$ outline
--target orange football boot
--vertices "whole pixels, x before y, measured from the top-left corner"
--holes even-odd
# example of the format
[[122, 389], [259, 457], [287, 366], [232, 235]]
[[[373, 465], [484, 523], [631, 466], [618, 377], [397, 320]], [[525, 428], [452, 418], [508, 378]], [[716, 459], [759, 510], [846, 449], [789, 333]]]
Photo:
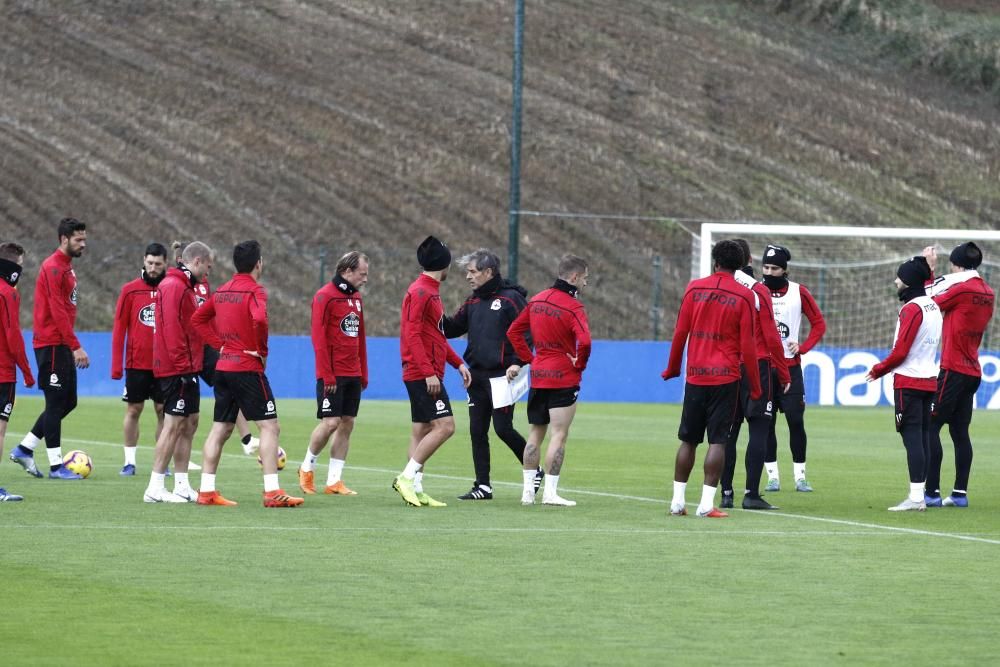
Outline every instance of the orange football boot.
[[334, 484], [326, 486], [324, 490], [324, 494], [341, 495], [357, 495], [357, 493], [344, 485], [343, 481], [339, 481]]
[[303, 498], [289, 496], [282, 489], [278, 489], [270, 492], [264, 492], [263, 497], [263, 503], [264, 507], [272, 508], [285, 507], [295, 507], [303, 504], [304, 500]]
[[311, 495], [316, 493], [314, 482], [314, 471], [305, 471], [300, 468], [298, 472], [299, 485], [303, 493]]
[[212, 491], [210, 492], [199, 492], [197, 500], [197, 504], [202, 505], [235, 506], [239, 503], [224, 498], [218, 491]]

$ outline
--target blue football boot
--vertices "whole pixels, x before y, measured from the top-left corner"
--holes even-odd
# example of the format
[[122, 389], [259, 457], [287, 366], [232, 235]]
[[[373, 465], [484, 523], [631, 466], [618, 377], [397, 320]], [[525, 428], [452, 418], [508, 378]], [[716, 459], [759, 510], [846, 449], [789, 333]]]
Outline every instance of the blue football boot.
[[9, 459], [19, 465], [29, 474], [40, 479], [43, 475], [37, 468], [35, 464], [32, 452], [19, 445], [12, 450]]
[[83, 479], [84, 478], [80, 475], [71, 471], [61, 464], [58, 468], [49, 472], [49, 478], [52, 479], [75, 480]]
[[8, 492], [5, 488], [0, 488], [0, 502], [15, 502], [23, 500], [23, 496], [15, 494]]

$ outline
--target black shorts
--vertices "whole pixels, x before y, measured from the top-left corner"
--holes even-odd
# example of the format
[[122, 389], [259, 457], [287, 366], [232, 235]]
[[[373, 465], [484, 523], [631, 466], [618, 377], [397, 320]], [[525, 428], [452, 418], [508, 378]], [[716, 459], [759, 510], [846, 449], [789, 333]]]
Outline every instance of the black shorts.
[[971, 422], [975, 395], [981, 383], [981, 377], [972, 376], [945, 369], [941, 369], [938, 376], [937, 387], [931, 407], [931, 417], [934, 423], [939, 424], [969, 425]]
[[216, 366], [220, 356], [220, 352], [206, 344], [203, 349], [203, 364], [202, 369], [199, 374], [203, 381], [210, 387], [214, 387], [215, 380]]
[[324, 384], [322, 379], [317, 379], [316, 386], [317, 408], [317, 419], [344, 417], [356, 417], [359, 411], [362, 389], [360, 377], [336, 376], [337, 387], [334, 393], [329, 394], [324, 391]]
[[441, 392], [435, 399], [428, 394], [425, 380], [415, 380], [413, 381], [404, 381], [409, 397], [411, 408], [411, 422], [416, 423], [429, 423], [435, 420], [453, 415], [448, 395], [445, 386], [441, 383]]
[[185, 417], [200, 413], [200, 387], [197, 376], [193, 374], [185, 374], [173, 376], [157, 378], [160, 394], [164, 407], [164, 414], [179, 417]]
[[705, 439], [706, 430], [709, 444], [725, 444], [738, 417], [740, 392], [740, 381], [736, 381], [721, 385], [697, 385], [685, 383], [684, 399], [678, 437], [683, 442], [698, 445]]
[[214, 389], [215, 399], [214, 422], [235, 423], [240, 410], [248, 421], [259, 421], [276, 419], [277, 415], [274, 397], [265, 374], [261, 372], [216, 371]]
[[783, 413], [803, 413], [805, 409], [803, 374], [801, 364], [795, 364], [788, 367], [791, 380], [789, 391], [785, 394], [782, 390], [783, 386], [778, 378], [776, 370], [772, 369], [771, 374], [771, 383], [774, 388], [772, 394], [775, 407]]
[[[745, 372], [741, 374], [740, 393], [740, 404], [742, 415], [738, 415], [738, 419], [743, 417], [747, 419], [764, 418], [771, 419], [773, 415], [774, 403], [774, 391], [781, 391], [780, 385], [772, 385], [772, 377], [770, 362], [768, 360], [758, 359], [758, 366], [761, 388], [761, 397], [755, 400], [750, 397], [750, 384]], [[773, 378], [777, 383], [777, 374]]]
[[905, 426], [916, 425], [922, 428], [929, 423], [929, 415], [935, 392], [912, 389], [894, 389], [894, 410], [895, 424], [897, 432], [901, 432]]
[[16, 388], [16, 382], [0, 383], [0, 421], [8, 422], [11, 416], [15, 400]]
[[579, 386], [565, 388], [530, 388], [527, 409], [527, 413], [529, 424], [536, 425], [550, 424], [550, 409], [570, 407], [576, 403], [579, 392]]
[[35, 349], [35, 353], [38, 371], [38, 384], [40, 389], [47, 394], [51, 392], [63, 393], [75, 400], [77, 392], [77, 371], [72, 352], [68, 346], [60, 345]]
[[125, 385], [122, 396], [123, 401], [129, 403], [143, 403], [150, 399], [157, 404], [162, 404], [163, 400], [158, 383], [151, 370], [137, 369], [125, 369]]

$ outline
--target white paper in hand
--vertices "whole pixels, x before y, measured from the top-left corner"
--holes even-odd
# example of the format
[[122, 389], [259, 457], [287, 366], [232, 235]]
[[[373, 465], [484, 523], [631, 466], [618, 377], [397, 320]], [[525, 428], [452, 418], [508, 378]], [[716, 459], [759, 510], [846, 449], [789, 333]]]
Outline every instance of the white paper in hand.
[[490, 379], [493, 405], [494, 409], [511, 405], [527, 393], [530, 386], [530, 364], [522, 367], [518, 374], [513, 381], [508, 381], [505, 375]]

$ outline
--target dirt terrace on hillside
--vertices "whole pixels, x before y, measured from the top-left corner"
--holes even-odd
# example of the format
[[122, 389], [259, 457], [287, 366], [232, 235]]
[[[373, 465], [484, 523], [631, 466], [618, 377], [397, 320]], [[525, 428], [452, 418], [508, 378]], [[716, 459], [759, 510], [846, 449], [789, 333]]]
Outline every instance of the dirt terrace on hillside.
[[[221, 250], [214, 285], [230, 275], [229, 250], [238, 239], [257, 238], [264, 243], [275, 332], [306, 333], [310, 302], [319, 280], [321, 250], [333, 258], [355, 246], [373, 255], [373, 273], [367, 297], [368, 331], [394, 335], [402, 293], [417, 271], [413, 249], [428, 232], [444, 237], [458, 253], [483, 245], [506, 248], [512, 16], [510, 2], [431, 0], [415, 4], [363, 1], [121, 3], [101, 0], [85, 2], [7, 2], [0, 11], [5, 38], [0, 44], [0, 171], [2, 236], [23, 239], [30, 248], [29, 276], [53, 246], [55, 221], [72, 213], [91, 225], [91, 252], [78, 264], [81, 286], [80, 329], [109, 328], [116, 289], [138, 271], [141, 249], [148, 241], [201, 238]], [[995, 107], [932, 81], [877, 68], [864, 49], [727, 3], [567, 0], [529, 4], [526, 39], [523, 209], [850, 224], [922, 225], [993, 224], [1000, 218], [1000, 128]], [[533, 292], [548, 286], [558, 255], [571, 250], [593, 260], [593, 286], [585, 296], [596, 337], [649, 337], [653, 255], [665, 256], [663, 304], [668, 325], [690, 272], [690, 234], [672, 224], [527, 218], [523, 219], [521, 281]], [[443, 291], [447, 307], [457, 306], [466, 287], [455, 275]], [[30, 323], [31, 287], [25, 291], [25, 325]]]

